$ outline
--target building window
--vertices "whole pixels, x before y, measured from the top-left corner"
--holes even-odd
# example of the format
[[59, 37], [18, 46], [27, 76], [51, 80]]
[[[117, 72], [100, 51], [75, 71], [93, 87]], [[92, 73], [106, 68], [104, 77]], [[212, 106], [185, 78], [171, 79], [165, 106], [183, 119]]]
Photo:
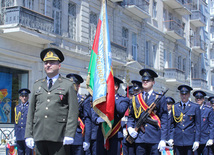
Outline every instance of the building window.
[[122, 45], [126, 47], [128, 47], [128, 39], [129, 35], [127, 34], [129, 34], [129, 30], [127, 28], [123, 27], [122, 28]]
[[184, 58], [183, 61], [183, 70], [185, 73], [186, 69], [186, 58]]
[[90, 14], [90, 18], [89, 33], [89, 37], [91, 42], [91, 46], [93, 43], [96, 32], [97, 23], [98, 21], [97, 14], [93, 12], [91, 12]]
[[181, 70], [182, 70], [181, 65], [181, 56], [178, 56], [178, 69]]
[[132, 33], [132, 51], [133, 59], [137, 61], [137, 37], [136, 33]]
[[150, 66], [150, 57], [149, 52], [150, 54], [149, 50], [150, 52], [150, 46], [151, 42], [150, 41], [146, 41], [145, 52], [145, 64], [149, 66]]
[[163, 52], [164, 56], [164, 68], [168, 68], [167, 59], [167, 53], [165, 48]]
[[28, 72], [26, 71], [15, 69], [0, 66], [0, 83], [1, 81], [0, 88], [0, 123], [14, 123], [14, 108], [19, 102], [19, 97], [18, 90], [22, 88], [28, 88]]
[[157, 18], [157, 2], [155, 1], [153, 1], [153, 12], [152, 16], [153, 18]]
[[150, 67], [155, 67], [156, 60], [157, 50], [157, 45], [153, 45], [152, 48], [152, 61], [151, 59], [152, 63], [151, 62], [152, 66]]
[[2, 8], [7, 7], [15, 6], [14, 5], [14, 0], [2, 0], [1, 2], [1, 6]]
[[52, 17], [54, 20], [54, 33], [59, 34], [60, 36], [61, 32], [61, 0], [53, 0], [53, 8]]
[[29, 9], [33, 10], [34, 8], [34, 0], [23, 0], [23, 6]]
[[168, 57], [168, 67], [171, 68], [172, 68], [172, 54], [173, 53], [169, 52]]
[[68, 4], [68, 30], [69, 38], [73, 39], [74, 41], [76, 37], [75, 38], [76, 34], [76, 4], [75, 4], [71, 2]]

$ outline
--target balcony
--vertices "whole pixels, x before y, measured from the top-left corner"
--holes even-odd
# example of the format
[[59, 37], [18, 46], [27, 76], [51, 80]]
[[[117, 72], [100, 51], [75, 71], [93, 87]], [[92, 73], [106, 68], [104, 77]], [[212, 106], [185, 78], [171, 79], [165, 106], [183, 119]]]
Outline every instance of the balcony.
[[208, 89], [207, 82], [206, 80], [197, 78], [193, 78], [195, 79], [192, 79], [192, 85], [193, 89], [203, 89], [207, 90]]
[[165, 68], [164, 71], [164, 78], [166, 78], [166, 82], [171, 82], [176, 84], [180, 84], [185, 82], [185, 72], [182, 71], [176, 68]]
[[127, 55], [126, 51], [126, 47], [120, 45], [113, 42], [111, 42], [111, 47], [112, 55], [112, 59], [117, 61], [120, 60], [118, 61], [126, 62]]
[[165, 29], [165, 33], [173, 38], [177, 40], [178, 39], [183, 39], [184, 35], [184, 31], [182, 26], [174, 20], [167, 20], [169, 21], [164, 21], [164, 24], [163, 22]]
[[163, 0], [163, 2], [173, 9], [179, 14], [183, 16], [183, 15], [187, 15], [191, 14], [190, 7], [191, 9], [191, 3], [187, 3], [189, 2], [186, 0]]
[[44, 44], [52, 42], [50, 36], [48, 36], [48, 34], [53, 33], [54, 27], [54, 22], [53, 18], [48, 17], [41, 14], [28, 9], [20, 6], [16, 6], [14, 7], [10, 7], [6, 8], [4, 12], [3, 19], [4, 19], [2, 23], [4, 25], [0, 25], [0, 29], [3, 30], [3, 34], [5, 37], [9, 37], [14, 39], [30, 41], [41, 44]]
[[200, 10], [193, 10], [191, 16], [190, 20], [191, 24], [195, 26], [196, 27], [202, 27], [206, 26], [206, 18], [202, 13]]
[[190, 41], [192, 50], [193, 50], [199, 53], [206, 53], [207, 49], [207, 45], [206, 42], [203, 41], [200, 36], [194, 36], [190, 38]]
[[149, 12], [149, 2], [145, 0], [139, 0], [141, 1], [135, 0], [124, 0], [121, 4], [124, 8], [125, 6], [125, 9], [131, 12], [137, 16], [143, 19], [148, 18], [150, 17]]

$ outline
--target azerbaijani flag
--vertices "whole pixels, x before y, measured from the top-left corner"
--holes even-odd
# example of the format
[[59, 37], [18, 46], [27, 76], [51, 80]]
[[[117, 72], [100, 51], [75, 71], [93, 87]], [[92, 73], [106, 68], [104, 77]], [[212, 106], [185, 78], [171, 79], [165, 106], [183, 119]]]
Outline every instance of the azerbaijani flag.
[[173, 155], [173, 148], [171, 147], [166, 146], [165, 151], [164, 149], [161, 153], [161, 155]]
[[95, 36], [91, 53], [90, 61], [88, 71], [88, 75], [86, 83], [87, 87], [88, 90], [91, 95], [93, 95], [93, 107], [96, 113], [105, 121], [102, 125], [102, 129], [103, 135], [106, 141], [112, 130], [112, 126], [114, 122], [115, 95], [114, 84], [113, 72], [112, 67], [111, 51], [108, 24], [107, 9], [106, 2], [107, 1], [103, 0], [99, 19]]

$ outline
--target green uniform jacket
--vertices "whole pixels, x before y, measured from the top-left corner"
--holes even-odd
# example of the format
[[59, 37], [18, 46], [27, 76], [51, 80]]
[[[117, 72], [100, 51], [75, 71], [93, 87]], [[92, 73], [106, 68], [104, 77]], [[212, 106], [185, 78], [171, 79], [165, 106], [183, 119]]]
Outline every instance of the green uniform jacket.
[[46, 78], [35, 82], [33, 89], [27, 117], [27, 122], [26, 127], [25, 138], [30, 138], [30, 137], [34, 138], [34, 141], [45, 141], [62, 142], [65, 136], [74, 138], [77, 126], [78, 120], [78, 104], [76, 92], [73, 86], [73, 82], [70, 80], [60, 76], [59, 77], [49, 91], [47, 87], [47, 82]]

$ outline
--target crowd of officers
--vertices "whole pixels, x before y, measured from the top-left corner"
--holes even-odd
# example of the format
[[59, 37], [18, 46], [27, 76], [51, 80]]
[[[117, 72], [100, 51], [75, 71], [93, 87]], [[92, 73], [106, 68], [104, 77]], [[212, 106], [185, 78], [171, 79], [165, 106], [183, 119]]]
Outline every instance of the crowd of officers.
[[[176, 102], [172, 97], [162, 97], [162, 93], [154, 92], [153, 87], [158, 76], [156, 72], [150, 69], [143, 69], [139, 71], [142, 81], [132, 80], [132, 84], [126, 88], [127, 95], [121, 95], [117, 93], [123, 81], [114, 76], [115, 92], [115, 105], [113, 129], [109, 139], [109, 147], [106, 146], [102, 131], [102, 125], [104, 121], [93, 109], [93, 98], [90, 94], [86, 95], [81, 95], [78, 93], [80, 86], [84, 81], [80, 74], [68, 73], [65, 79], [59, 74], [59, 70], [64, 57], [60, 50], [53, 48], [47, 48], [41, 52], [40, 56], [43, 62], [47, 77], [35, 82], [32, 92], [25, 88], [19, 90], [21, 104], [17, 105], [15, 109], [15, 133], [18, 150], [18, 155], [32, 154], [32, 148], [39, 155], [65, 155], [63, 154], [77, 155], [158, 155], [167, 148], [173, 150], [175, 155], [212, 155], [214, 150], [213, 144], [214, 134], [214, 113], [212, 107], [214, 103], [214, 96], [209, 97], [210, 106], [205, 104], [205, 99], [206, 93], [200, 90], [195, 91], [192, 95], [196, 98], [194, 102], [189, 100], [192, 89], [189, 85], [181, 85], [177, 88], [180, 93], [180, 101]], [[156, 123], [144, 122], [138, 131], [135, 128], [138, 121], [153, 102], [157, 103], [155, 107], [149, 115], [150, 120]], [[129, 135], [134, 139], [134, 143], [130, 143], [126, 139]], [[31, 101], [28, 103], [28, 97], [31, 92]]]

